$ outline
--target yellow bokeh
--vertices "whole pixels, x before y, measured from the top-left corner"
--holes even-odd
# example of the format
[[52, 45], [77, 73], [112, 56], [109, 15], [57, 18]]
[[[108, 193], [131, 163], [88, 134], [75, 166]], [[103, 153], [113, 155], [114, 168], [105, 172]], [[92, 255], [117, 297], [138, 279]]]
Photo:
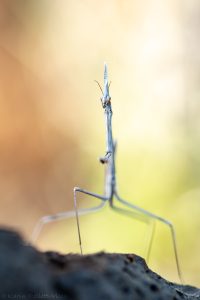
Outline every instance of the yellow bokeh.
[[[0, 5], [0, 121], [0, 176], [1, 180], [0, 199], [0, 223], [18, 229], [29, 239], [36, 221], [42, 216], [73, 209], [73, 186], [79, 186], [98, 193], [103, 193], [104, 175], [103, 166], [99, 165], [98, 158], [105, 152], [105, 139], [104, 118], [100, 100], [100, 91], [93, 80], [103, 81], [103, 61], [108, 63], [111, 85], [110, 89], [112, 100], [114, 137], [118, 140], [117, 155], [117, 181], [120, 193], [127, 200], [154, 213], [172, 221], [176, 229], [181, 266], [186, 283], [199, 285], [199, 271], [198, 254], [200, 250], [200, 244], [198, 239], [200, 202], [199, 193], [200, 183], [199, 98], [199, 23], [200, 5], [199, 1], [191, 1], [153, 0], [149, 1], [129, 0], [98, 1], [46, 0], [3, 0]], [[126, 218], [113, 213], [107, 207], [99, 213], [93, 215], [81, 217], [81, 227], [86, 252], [105, 250], [110, 251], [132, 252], [144, 255], [148, 226], [130, 218]], [[62, 252], [79, 251], [75, 218], [46, 226], [37, 244], [42, 249], [55, 249]], [[178, 280], [177, 276], [169, 231], [158, 223], [150, 264], [152, 268], [171, 280]], [[83, 198], [80, 202], [91, 206], [92, 200]]]

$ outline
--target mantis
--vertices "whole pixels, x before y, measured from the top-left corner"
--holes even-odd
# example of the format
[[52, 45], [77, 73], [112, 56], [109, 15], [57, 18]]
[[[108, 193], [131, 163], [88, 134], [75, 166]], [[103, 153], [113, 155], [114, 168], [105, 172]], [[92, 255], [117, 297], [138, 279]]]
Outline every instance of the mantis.
[[[35, 226], [32, 236], [32, 242], [36, 241], [44, 225], [51, 222], [74, 217], [76, 218], [79, 243], [81, 254], [83, 254], [79, 217], [83, 215], [101, 210], [105, 205], [109, 205], [111, 209], [119, 213], [128, 215], [143, 222], [147, 223], [150, 227], [150, 233], [148, 243], [147, 255], [146, 260], [148, 261], [151, 251], [153, 239], [155, 231], [155, 222], [159, 222], [167, 226], [170, 232], [178, 276], [181, 282], [183, 282], [178, 253], [177, 248], [176, 236], [173, 224], [169, 221], [155, 214], [150, 212], [123, 199], [119, 194], [117, 189], [116, 178], [115, 158], [116, 150], [116, 143], [113, 139], [112, 128], [112, 110], [111, 99], [109, 89], [110, 85], [108, 81], [108, 68], [106, 62], [104, 65], [104, 87], [102, 89], [100, 84], [96, 81], [100, 88], [102, 93], [101, 102], [105, 117], [106, 131], [106, 152], [104, 156], [100, 157], [100, 162], [106, 166], [104, 193], [105, 194], [101, 195], [78, 187], [74, 187], [74, 211], [63, 212], [47, 216], [43, 216]], [[77, 194], [79, 193], [84, 194], [100, 200], [100, 204], [91, 208], [83, 209], [78, 210], [77, 203]], [[119, 202], [120, 207], [116, 206]]]

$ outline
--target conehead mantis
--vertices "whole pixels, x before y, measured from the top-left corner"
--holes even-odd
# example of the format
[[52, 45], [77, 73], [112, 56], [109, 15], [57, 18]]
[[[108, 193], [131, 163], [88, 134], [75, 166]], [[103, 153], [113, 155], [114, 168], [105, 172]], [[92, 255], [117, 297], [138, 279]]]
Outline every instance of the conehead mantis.
[[[105, 205], [109, 205], [111, 209], [119, 213], [130, 215], [142, 222], [149, 224], [150, 228], [150, 233], [147, 252], [147, 262], [150, 255], [155, 229], [155, 221], [162, 223], [167, 226], [170, 232], [173, 246], [173, 248], [177, 271], [180, 281], [183, 282], [179, 261], [175, 231], [172, 223], [165, 219], [127, 201], [122, 198], [121, 197], [118, 192], [116, 182], [115, 156], [116, 152], [116, 143], [113, 139], [112, 128], [112, 110], [111, 99], [109, 89], [110, 85], [108, 81], [108, 70], [106, 62], [104, 65], [104, 86], [103, 90], [97, 81], [102, 93], [101, 102], [105, 117], [106, 133], [106, 154], [100, 158], [100, 162], [106, 166], [104, 194], [102, 195], [77, 187], [74, 188], [74, 211], [63, 212], [52, 215], [42, 217], [36, 225], [32, 235], [32, 242], [36, 241], [41, 231], [44, 224], [64, 219], [75, 217], [76, 219], [79, 243], [81, 253], [83, 253], [80, 224], [79, 221], [79, 217], [83, 215], [101, 210]], [[77, 204], [77, 196], [78, 192], [100, 200], [100, 204], [91, 208], [83, 209], [78, 209]], [[124, 208], [116, 206], [119, 202]]]

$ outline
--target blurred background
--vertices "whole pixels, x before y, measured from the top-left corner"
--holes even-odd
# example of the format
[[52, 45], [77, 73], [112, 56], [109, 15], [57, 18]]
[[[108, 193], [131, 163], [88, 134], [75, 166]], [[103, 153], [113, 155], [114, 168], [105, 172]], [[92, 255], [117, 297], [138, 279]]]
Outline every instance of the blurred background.
[[[180, 260], [185, 282], [200, 286], [200, 263], [199, 259], [200, 247], [199, 235], [200, 225], [200, 87], [200, 44], [199, 40], [200, 4], [199, 0], [153, 0], [149, 1], [129, 0], [96, 1], [88, 0], [77, 1], [67, 0], [0, 0], [0, 209], [0, 224], [19, 230], [29, 241], [35, 224], [41, 216], [73, 209], [73, 186], [79, 186], [97, 193], [103, 193], [103, 181], [104, 169], [97, 160], [105, 152], [104, 119], [100, 99], [101, 93], [93, 79], [103, 82], [103, 62], [107, 61], [109, 68], [113, 113], [113, 130], [118, 142], [117, 157], [117, 179], [120, 193], [122, 197], [173, 222], [176, 229]], [[124, 252], [132, 252], [144, 255], [145, 241], [149, 231], [148, 226], [137, 221], [113, 213], [106, 209], [100, 213], [81, 218], [81, 227], [85, 248], [85, 253], [102, 250]], [[43, 250], [54, 249], [64, 252], [79, 250], [75, 221], [59, 222], [45, 226], [37, 242], [37, 246]], [[158, 224], [149, 264], [151, 268], [169, 279], [178, 281], [169, 231], [165, 226]], [[86, 198], [84, 203], [89, 206], [95, 204]]]

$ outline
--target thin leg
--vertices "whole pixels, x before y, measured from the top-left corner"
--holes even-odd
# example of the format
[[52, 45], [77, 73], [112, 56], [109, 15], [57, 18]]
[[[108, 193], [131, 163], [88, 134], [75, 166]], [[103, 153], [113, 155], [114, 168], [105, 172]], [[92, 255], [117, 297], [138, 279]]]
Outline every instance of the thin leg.
[[88, 191], [80, 188], [79, 187], [75, 187], [74, 190], [74, 203], [75, 211], [77, 226], [79, 242], [79, 244], [80, 250], [82, 255], [83, 253], [82, 248], [82, 244], [80, 228], [79, 217], [81, 211], [78, 211], [77, 205], [77, 201], [76, 194], [78, 192], [85, 194], [86, 194], [93, 197], [104, 201], [99, 205], [93, 208], [87, 210], [90, 210], [87, 212], [92, 212], [97, 211], [104, 207], [108, 198]]
[[117, 192], [115, 192], [115, 195], [118, 201], [130, 208], [135, 210], [147, 216], [148, 217], [153, 219], [159, 221], [164, 224], [167, 225], [170, 230], [171, 235], [172, 239], [174, 252], [176, 264], [178, 275], [181, 282], [183, 283], [183, 279], [180, 267], [178, 255], [176, 237], [174, 228], [172, 224], [172, 223], [167, 220], [164, 219], [144, 209], [130, 203], [124, 200], [119, 196]]
[[113, 202], [110, 206], [114, 211], [123, 215], [127, 215], [125, 216], [136, 219], [139, 221], [143, 222], [147, 224], [149, 224], [149, 219], [146, 215], [142, 215], [141, 213], [136, 212], [126, 209], [119, 207], [117, 207]]
[[[77, 218], [76, 213], [76, 209], [75, 211], [71, 211], [63, 212], [51, 215], [45, 216], [44, 216], [40, 219], [39, 220], [34, 228], [31, 238], [32, 243], [35, 243], [37, 240], [41, 232], [43, 227], [45, 224], [70, 218], [75, 217]], [[75, 191], [75, 190], [86, 194], [97, 198], [103, 200], [104, 200], [104, 202], [100, 203], [100, 205], [91, 208], [85, 209], [81, 209], [78, 211], [78, 215], [83, 215], [89, 213], [95, 212], [102, 208], [105, 205], [105, 200], [107, 200], [107, 198], [104, 198], [104, 197], [97, 194], [94, 194], [85, 190], [81, 190], [80, 188], [74, 188], [74, 193]]]
[[151, 228], [149, 237], [147, 243], [146, 259], [147, 264], [149, 261], [150, 256], [152, 248], [153, 241], [155, 233], [155, 231], [156, 223], [154, 219], [152, 219], [150, 223]]
[[114, 203], [111, 203], [111, 208], [116, 211], [116, 212], [127, 216], [128, 217], [134, 218], [146, 224], [151, 226], [150, 230], [150, 234], [148, 234], [147, 243], [147, 245], [145, 251], [146, 262], [148, 262], [152, 246], [153, 239], [155, 231], [155, 220], [148, 218], [150, 217], [143, 214], [140, 213], [142, 212], [137, 212], [117, 207]]
[[39, 236], [43, 226], [48, 223], [61, 220], [67, 218], [65, 219], [75, 217], [75, 212], [73, 211], [69, 211], [67, 212], [63, 212], [51, 215], [44, 216], [40, 219], [39, 220], [34, 228], [31, 238], [31, 240], [34, 244], [35, 243]]

